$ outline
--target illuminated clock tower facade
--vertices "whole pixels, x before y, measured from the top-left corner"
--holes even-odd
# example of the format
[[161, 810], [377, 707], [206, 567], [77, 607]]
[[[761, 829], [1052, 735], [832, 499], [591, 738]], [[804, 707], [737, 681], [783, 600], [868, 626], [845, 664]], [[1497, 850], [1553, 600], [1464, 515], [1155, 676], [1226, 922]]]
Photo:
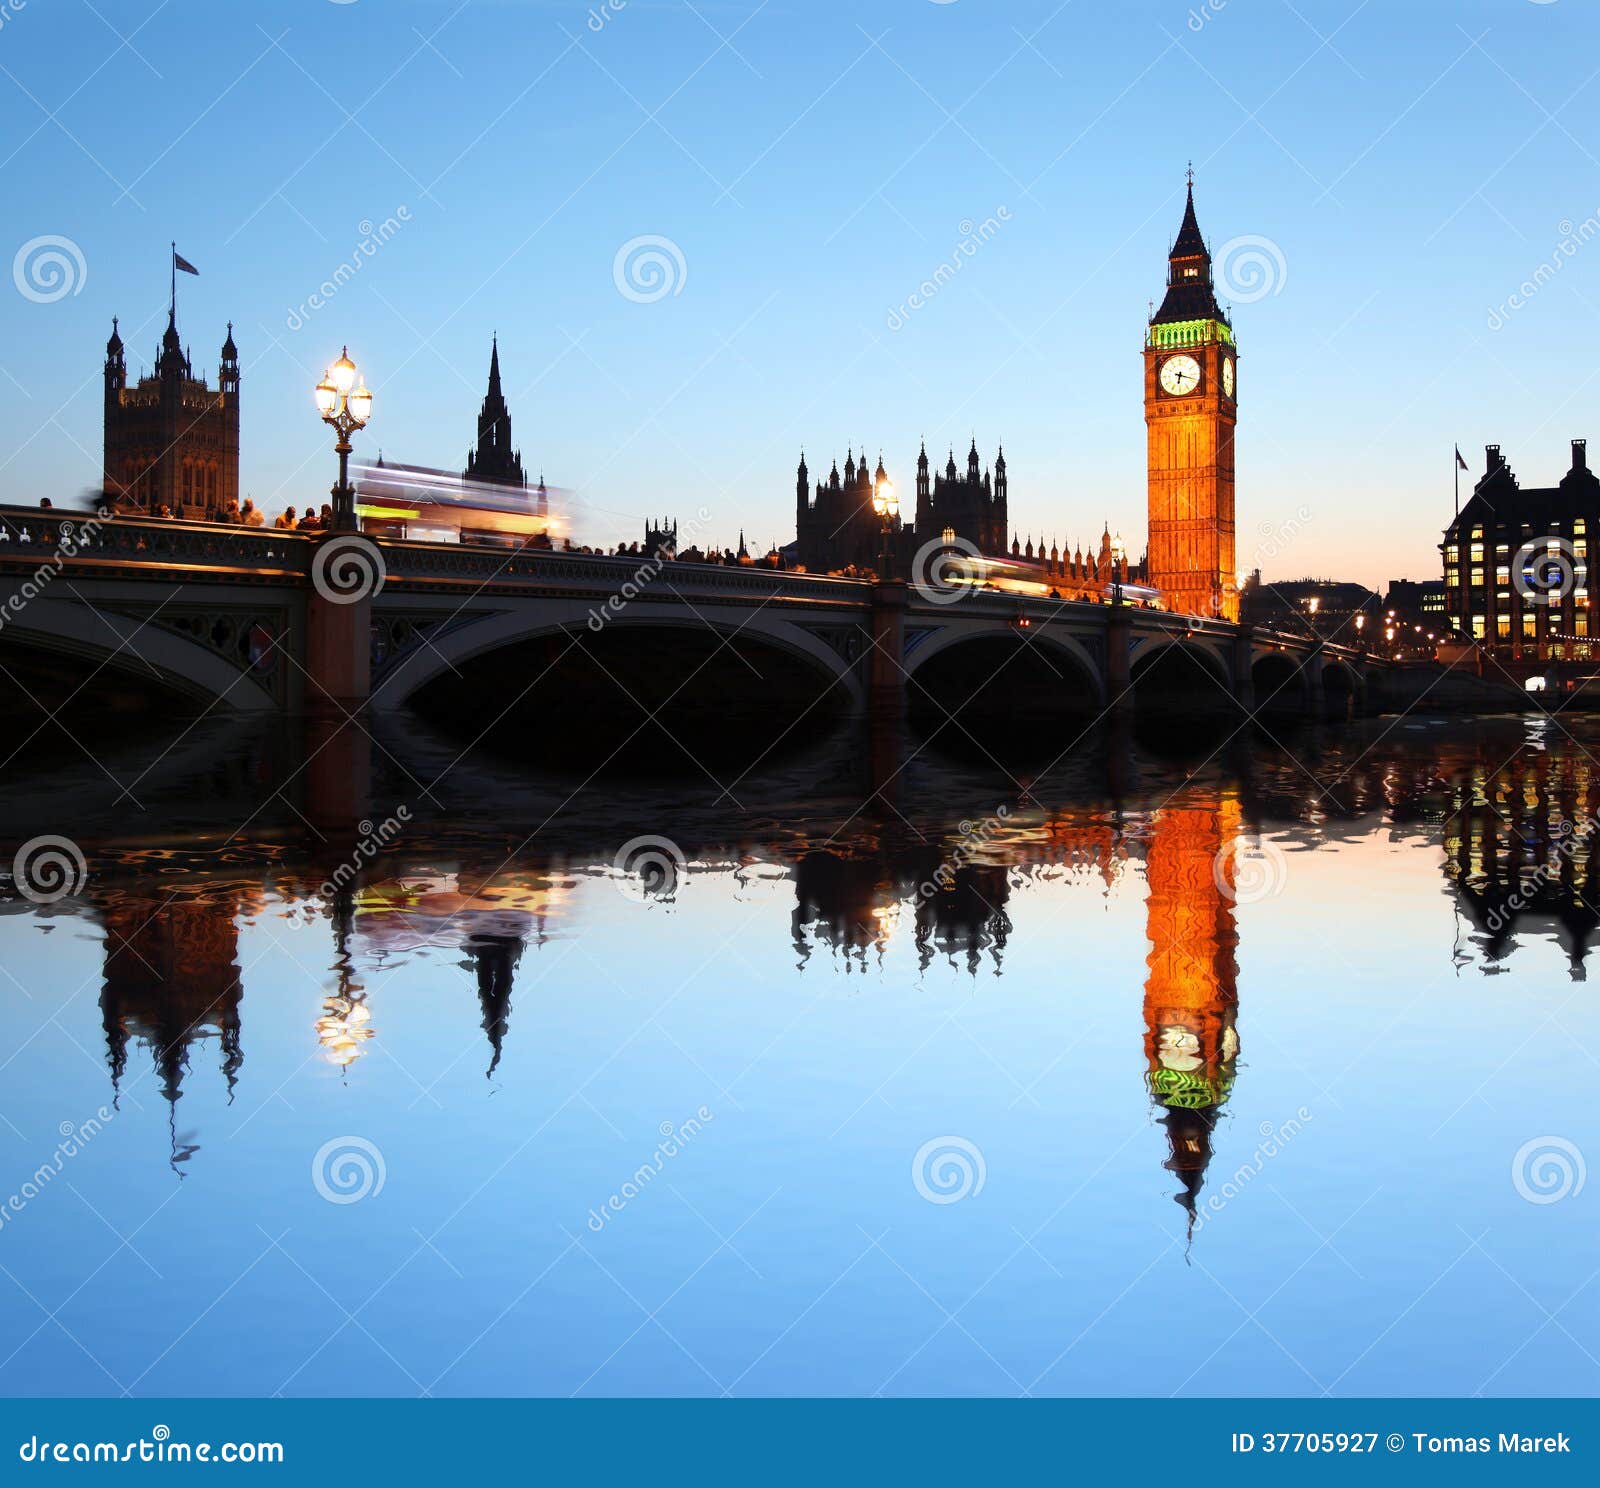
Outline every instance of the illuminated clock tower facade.
[[1169, 255], [1169, 276], [1163, 303], [1150, 320], [1144, 354], [1149, 534], [1148, 549], [1149, 583], [1160, 591], [1164, 605], [1175, 612], [1239, 620], [1235, 548], [1235, 430], [1237, 414], [1236, 348], [1232, 328], [1214, 297], [1211, 257], [1196, 221], [1191, 178], [1183, 223]]

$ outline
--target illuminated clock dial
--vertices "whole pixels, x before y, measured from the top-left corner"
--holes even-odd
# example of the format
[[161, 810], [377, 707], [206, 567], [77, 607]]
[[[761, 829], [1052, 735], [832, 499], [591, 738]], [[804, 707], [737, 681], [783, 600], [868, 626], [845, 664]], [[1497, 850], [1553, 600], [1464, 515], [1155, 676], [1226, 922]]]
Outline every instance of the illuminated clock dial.
[[1235, 393], [1235, 371], [1233, 358], [1229, 357], [1223, 360], [1221, 377], [1223, 393], [1229, 398], [1233, 398]]
[[1189, 395], [1197, 388], [1200, 376], [1200, 366], [1192, 356], [1180, 355], [1167, 359], [1160, 368], [1160, 383], [1165, 392], [1173, 396]]

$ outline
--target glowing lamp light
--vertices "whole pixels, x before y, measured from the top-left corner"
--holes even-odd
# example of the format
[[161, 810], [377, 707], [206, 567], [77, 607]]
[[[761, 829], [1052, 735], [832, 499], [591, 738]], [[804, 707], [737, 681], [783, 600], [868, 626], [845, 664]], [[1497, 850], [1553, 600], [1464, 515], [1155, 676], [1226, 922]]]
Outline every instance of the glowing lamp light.
[[363, 380], [348, 397], [348, 405], [351, 415], [357, 423], [364, 426], [370, 420], [373, 399]]
[[318, 411], [324, 418], [331, 414], [338, 399], [338, 390], [331, 381], [331, 369], [315, 388], [315, 400]]
[[886, 479], [876, 486], [873, 498], [873, 506], [879, 517], [892, 518], [898, 513], [898, 498], [893, 483]]
[[348, 356], [348, 348], [344, 347], [340, 359], [329, 370], [329, 376], [340, 395], [348, 395], [356, 384], [357, 368]]

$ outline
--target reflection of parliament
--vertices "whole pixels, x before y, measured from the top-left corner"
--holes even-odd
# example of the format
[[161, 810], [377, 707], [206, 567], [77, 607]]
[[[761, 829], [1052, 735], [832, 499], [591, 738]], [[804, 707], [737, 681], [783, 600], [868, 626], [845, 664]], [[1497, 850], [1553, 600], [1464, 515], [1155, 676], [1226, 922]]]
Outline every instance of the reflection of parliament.
[[[1148, 323], [1143, 354], [1147, 457], [1148, 549], [1143, 563], [1116, 567], [1109, 530], [1103, 532], [1097, 549], [1064, 551], [1052, 540], [1021, 538], [1009, 529], [1009, 479], [1004, 451], [997, 451], [992, 469], [983, 469], [975, 438], [960, 469], [952, 449], [942, 471], [931, 468], [925, 444], [917, 459], [914, 515], [908, 523], [891, 516], [889, 545], [902, 573], [921, 549], [942, 544], [1012, 562], [1016, 576], [1034, 579], [1065, 599], [1103, 599], [1115, 580], [1148, 585], [1171, 610], [1238, 620], [1234, 506], [1234, 432], [1237, 414], [1235, 344], [1231, 323], [1215, 297], [1211, 254], [1197, 224], [1191, 182], [1182, 223], [1171, 248], [1165, 296]], [[803, 454], [797, 472], [795, 558], [813, 572], [865, 572], [874, 568], [885, 539], [872, 497], [889, 479], [880, 455], [875, 471], [851, 449], [842, 474], [836, 464], [815, 486]]]

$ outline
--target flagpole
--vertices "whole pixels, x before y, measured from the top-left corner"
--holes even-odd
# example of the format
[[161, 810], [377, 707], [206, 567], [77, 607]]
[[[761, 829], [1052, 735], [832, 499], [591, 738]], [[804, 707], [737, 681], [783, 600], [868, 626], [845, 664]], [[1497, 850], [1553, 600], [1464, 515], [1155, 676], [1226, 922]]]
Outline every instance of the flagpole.
[[171, 244], [171, 261], [170, 265], [171, 277], [171, 294], [169, 304], [169, 316], [175, 324], [175, 294], [176, 272], [176, 259], [175, 240]]
[[1458, 520], [1460, 511], [1459, 490], [1459, 480], [1461, 460], [1458, 444], [1454, 448], [1454, 454], [1452, 463], [1455, 486], [1455, 515]]

